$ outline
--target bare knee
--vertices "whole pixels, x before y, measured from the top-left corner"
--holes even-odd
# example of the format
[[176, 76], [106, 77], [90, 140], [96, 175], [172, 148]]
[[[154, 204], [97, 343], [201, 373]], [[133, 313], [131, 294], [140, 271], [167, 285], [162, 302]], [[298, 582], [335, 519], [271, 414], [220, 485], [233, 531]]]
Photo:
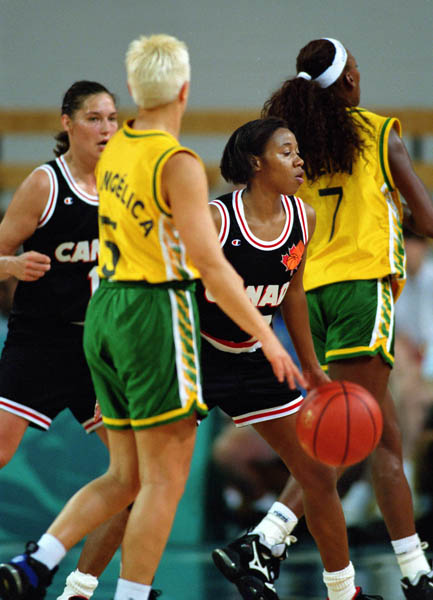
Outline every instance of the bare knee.
[[404, 473], [401, 449], [396, 449], [391, 446], [387, 446], [380, 443], [371, 456], [372, 475], [376, 484], [385, 481], [392, 482], [397, 481], [404, 477]]
[[337, 485], [337, 473], [336, 469], [312, 461], [306, 464], [304, 463], [301, 468], [291, 468], [291, 472], [302, 488], [305, 494], [309, 492], [323, 496], [336, 493]]
[[0, 469], [4, 468], [10, 461], [13, 455], [3, 452], [3, 449], [0, 449]]
[[11, 413], [4, 411], [0, 411], [0, 469], [6, 466], [11, 460], [19, 446], [23, 436], [29, 424], [27, 421]]
[[125, 507], [133, 503], [140, 489], [140, 481], [137, 473], [119, 471], [110, 467], [104, 476], [109, 482], [110, 488], [114, 490], [115, 489], [118, 495], [122, 497]]

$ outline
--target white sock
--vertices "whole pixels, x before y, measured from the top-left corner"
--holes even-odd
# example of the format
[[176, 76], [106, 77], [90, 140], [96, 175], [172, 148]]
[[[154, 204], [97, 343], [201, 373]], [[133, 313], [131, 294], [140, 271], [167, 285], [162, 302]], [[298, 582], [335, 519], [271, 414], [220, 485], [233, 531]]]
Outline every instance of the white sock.
[[423, 544], [420, 540], [418, 534], [414, 534], [414, 535], [391, 541], [401, 572], [403, 577], [407, 577], [412, 583], [419, 572], [429, 573], [431, 569], [424, 552]]
[[119, 578], [117, 584], [114, 600], [148, 600], [151, 589], [151, 586], [134, 582]]
[[323, 571], [323, 579], [328, 591], [328, 600], [352, 600], [356, 594], [355, 579], [355, 572], [351, 561], [348, 566], [340, 571], [332, 572]]
[[35, 559], [46, 565], [51, 570], [58, 565], [66, 554], [66, 550], [62, 543], [56, 538], [50, 534], [45, 533], [37, 543], [38, 545], [38, 550], [30, 555]]
[[91, 598], [98, 584], [98, 578], [90, 574], [83, 573], [77, 569], [68, 575], [65, 588], [61, 596], [58, 597], [57, 600], [69, 600], [70, 597], [75, 596], [82, 596], [88, 599]]
[[291, 533], [297, 524], [298, 520], [295, 514], [286, 506], [279, 502], [274, 502], [268, 512], [259, 524], [253, 529], [252, 533], [258, 533], [270, 549], [273, 546], [285, 543], [287, 538]]

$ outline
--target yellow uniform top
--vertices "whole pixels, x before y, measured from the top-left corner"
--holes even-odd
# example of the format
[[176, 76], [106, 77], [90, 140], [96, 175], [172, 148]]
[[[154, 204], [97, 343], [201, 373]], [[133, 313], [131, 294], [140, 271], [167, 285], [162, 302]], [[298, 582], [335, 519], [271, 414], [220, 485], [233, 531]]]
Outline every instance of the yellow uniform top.
[[161, 194], [161, 175], [166, 161], [177, 152], [187, 152], [200, 159], [194, 152], [180, 145], [179, 141], [169, 133], [157, 130], [134, 130], [126, 121], [121, 128], [111, 139], [100, 158], [96, 171], [99, 200], [99, 236], [100, 240], [99, 263], [99, 277], [115, 281], [143, 281], [154, 284], [172, 281], [182, 281], [200, 278], [199, 272], [192, 264], [173, 222], [171, 211]]
[[[401, 136], [400, 122], [394, 118], [388, 118], [357, 108], [352, 111], [354, 118], [364, 124], [369, 132], [360, 131], [366, 146], [364, 152], [355, 161], [352, 174], [345, 173], [325, 174], [313, 183], [307, 181], [300, 187], [298, 194], [304, 201], [313, 206], [316, 212], [316, 229], [309, 244], [304, 279], [304, 288], [310, 290], [330, 283], [351, 280], [383, 278], [388, 275], [392, 275], [394, 295], [396, 299], [404, 286], [405, 274], [405, 258], [402, 231], [402, 207], [398, 192], [395, 187], [388, 160], [388, 137], [393, 126]], [[363, 121], [362, 115], [368, 119], [370, 126]]]

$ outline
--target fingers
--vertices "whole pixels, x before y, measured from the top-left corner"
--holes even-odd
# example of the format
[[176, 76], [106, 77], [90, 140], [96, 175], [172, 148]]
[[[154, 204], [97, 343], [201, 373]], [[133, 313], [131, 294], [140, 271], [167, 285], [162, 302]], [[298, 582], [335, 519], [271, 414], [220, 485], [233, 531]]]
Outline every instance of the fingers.
[[49, 256], [33, 251], [23, 253], [23, 254], [17, 257], [17, 262], [16, 277], [24, 281], [35, 281], [42, 277], [51, 267], [51, 261]]
[[304, 377], [289, 355], [274, 334], [264, 342], [262, 342], [262, 349], [265, 355], [271, 364], [273, 371], [279, 382], [287, 381], [288, 384], [291, 389], [295, 389], [297, 387], [296, 380], [301, 387], [304, 387], [307, 385]]
[[275, 361], [271, 360], [271, 364], [274, 372], [279, 382], [283, 382], [286, 380], [291, 389], [295, 389], [298, 383], [302, 387], [306, 388], [307, 382], [297, 367], [293, 362], [289, 355], [286, 352], [285, 355], [278, 357]]

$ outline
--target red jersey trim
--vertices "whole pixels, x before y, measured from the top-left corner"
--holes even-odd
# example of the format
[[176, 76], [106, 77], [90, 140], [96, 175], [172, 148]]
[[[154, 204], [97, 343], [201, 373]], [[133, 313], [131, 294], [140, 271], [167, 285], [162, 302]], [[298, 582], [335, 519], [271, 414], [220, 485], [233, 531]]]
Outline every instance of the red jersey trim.
[[233, 353], [251, 352], [261, 347], [261, 342], [255, 338], [251, 337], [251, 338], [243, 342], [238, 343], [222, 339], [217, 338], [201, 330], [201, 336], [208, 341], [211, 345], [220, 350]]
[[94, 205], [99, 205], [99, 199], [97, 195], [92, 195], [87, 193], [79, 188], [75, 181], [63, 156], [63, 155], [56, 159], [58, 166], [69, 186], [74, 193], [78, 197], [89, 204]]
[[86, 433], [90, 433], [94, 431], [103, 425], [102, 415], [95, 420], [93, 417], [82, 423], [81, 424], [84, 429]]
[[274, 240], [268, 241], [261, 240], [252, 233], [245, 218], [242, 200], [242, 196], [243, 190], [236, 190], [233, 194], [233, 198], [232, 200], [234, 213], [241, 231], [246, 240], [254, 247], [264, 250], [273, 250], [279, 248], [287, 241], [292, 229], [294, 220], [293, 217], [293, 208], [288, 196], [281, 196], [282, 203], [286, 213], [286, 221], [282, 232], [279, 237]]
[[26, 420], [30, 421], [36, 424], [43, 429], [48, 430], [52, 422], [52, 420], [46, 416], [32, 409], [2, 397], [0, 397], [0, 409], [1, 409], [21, 417]]
[[294, 196], [294, 198], [297, 208], [299, 218], [303, 234], [303, 240], [305, 245], [307, 244], [309, 237], [308, 226], [308, 222], [306, 214], [305, 206], [302, 200], [298, 197]]
[[224, 246], [228, 236], [230, 227], [230, 220], [229, 213], [225, 205], [220, 200], [216, 199], [209, 203], [216, 206], [220, 213], [221, 217], [221, 227], [218, 236], [221, 246]]
[[255, 411], [250, 413], [233, 417], [233, 421], [236, 427], [240, 427], [264, 421], [285, 417], [298, 411], [303, 403], [303, 398], [301, 394], [298, 398], [285, 405], [274, 408]]
[[48, 222], [52, 215], [54, 211], [56, 205], [58, 190], [58, 185], [57, 178], [54, 172], [51, 167], [47, 165], [44, 165], [35, 170], [43, 170], [47, 175], [49, 179], [50, 183], [50, 191], [48, 199], [45, 207], [38, 224], [38, 228], [42, 227]]

